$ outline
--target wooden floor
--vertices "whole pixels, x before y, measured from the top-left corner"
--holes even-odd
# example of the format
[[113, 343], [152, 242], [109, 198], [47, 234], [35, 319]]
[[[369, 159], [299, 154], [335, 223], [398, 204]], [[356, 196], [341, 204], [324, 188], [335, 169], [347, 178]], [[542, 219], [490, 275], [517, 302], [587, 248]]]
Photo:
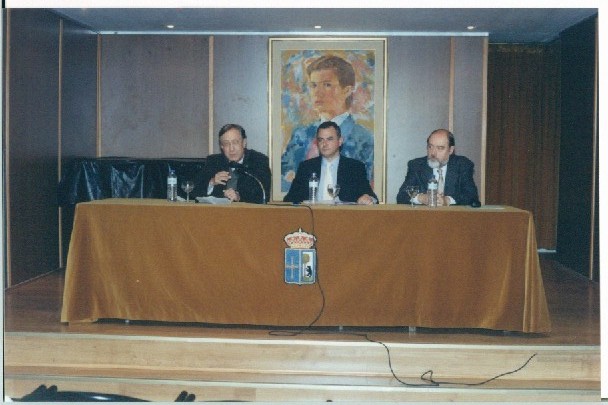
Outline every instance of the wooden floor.
[[[599, 349], [600, 343], [599, 284], [592, 282], [562, 266], [550, 257], [541, 255], [541, 265], [553, 330], [548, 334], [530, 334], [470, 329], [462, 330], [390, 328], [314, 328], [296, 336], [275, 335], [269, 327], [226, 326], [197, 324], [131, 323], [116, 320], [95, 323], [61, 324], [60, 319], [64, 272], [56, 272], [5, 291], [5, 392], [16, 398], [31, 391], [39, 381], [82, 389], [78, 382], [87, 375], [89, 387], [120, 390], [123, 395], [153, 396], [153, 400], [171, 400], [178, 392], [162, 397], [148, 387], [129, 390], [125, 386], [146, 378], [162, 385], [172, 381], [184, 388], [196, 383], [207, 384], [208, 392], [240, 400], [274, 400], [282, 397], [295, 399], [358, 399], [439, 401], [476, 400], [496, 400], [506, 392], [485, 390], [463, 392], [458, 389], [422, 392], [416, 387], [401, 392], [397, 382], [385, 368], [386, 353], [379, 353], [376, 359], [378, 370], [369, 371], [373, 366], [366, 366], [360, 371], [346, 371], [359, 367], [372, 343], [362, 336], [391, 345], [395, 358], [413, 356], [414, 351], [420, 351], [418, 359], [409, 358], [410, 363], [429, 361], [435, 356], [451, 357], [455, 368], [460, 361], [453, 353], [461, 350], [467, 361], [505, 362], [505, 372], [524, 364], [528, 353], [542, 351], [551, 352], [553, 357], [547, 356], [546, 370], [518, 378], [513, 376], [493, 381], [490, 388], [526, 394], [510, 396], [508, 401], [521, 400], [529, 401], [538, 395], [558, 401], [599, 400]], [[189, 359], [184, 361], [189, 365], [171, 366], [176, 375], [168, 379], [164, 378], [168, 365], [151, 367], [148, 360], [143, 361], [141, 366], [126, 373], [129, 365], [108, 365], [108, 359], [98, 359], [103, 365], [85, 370], [76, 356], [62, 366], [52, 364], [56, 359], [29, 361], [25, 359], [43, 339], [48, 339], [48, 344], [58, 348], [67, 341], [66, 352], [82, 343], [84, 352], [75, 355], [85, 359], [90, 348], [76, 339], [83, 337], [100, 339], [95, 345], [100, 351], [104, 344], [118, 345], [120, 341], [147, 340], [150, 349], [165, 342], [174, 342], [179, 349], [163, 349], [168, 357], [167, 362], [178, 362], [174, 357], [191, 350], [204, 350], [207, 357], [211, 352], [225, 360], [244, 356], [223, 347], [238, 344], [254, 344], [258, 347], [283, 346], [273, 354], [266, 349], [260, 357], [249, 361], [260, 363], [252, 367], [242, 365], [224, 366], [220, 375], [209, 364], [194, 367]], [[284, 358], [302, 347], [316, 348], [333, 346], [331, 357], [346, 347], [353, 347], [354, 352], [339, 354], [346, 358], [356, 355], [351, 364], [327, 365], [325, 371], [319, 372], [319, 364], [328, 353], [302, 352], [290, 371], [284, 370]], [[461, 375], [451, 375], [453, 380], [462, 382], [476, 375], [477, 370], [462, 369]], [[517, 355], [517, 364], [512, 365], [504, 358], [506, 350]], [[131, 347], [121, 354], [134, 357], [137, 364], [136, 348]], [[535, 380], [532, 386], [516, 386], [521, 380]], [[579, 370], [558, 376], [560, 367]], [[192, 349], [194, 343], [210, 345], [204, 349]], [[263, 370], [264, 375], [252, 375], [255, 368]], [[339, 390], [350, 386], [348, 396]], [[497, 353], [496, 359], [490, 359], [488, 353]], [[117, 379], [110, 386], [106, 382], [113, 378]], [[331, 386], [332, 392], [319, 393]], [[297, 370], [309, 366], [308, 372]], [[231, 377], [229, 373], [238, 374], [238, 378]], [[296, 394], [294, 379], [298, 381]], [[302, 395], [304, 389], [312, 390]]]

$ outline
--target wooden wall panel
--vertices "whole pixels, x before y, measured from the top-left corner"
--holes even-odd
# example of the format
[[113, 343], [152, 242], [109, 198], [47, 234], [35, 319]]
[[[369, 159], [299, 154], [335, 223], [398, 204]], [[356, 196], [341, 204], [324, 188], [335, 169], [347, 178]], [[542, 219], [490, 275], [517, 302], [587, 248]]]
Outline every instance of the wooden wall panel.
[[[599, 279], [599, 263], [594, 251], [599, 250], [599, 243], [595, 220], [592, 216], [592, 208], [597, 205], [597, 194], [593, 195], [593, 183], [597, 180], [598, 172], [594, 170], [594, 147], [598, 147], [594, 141], [596, 136], [594, 124], [597, 111], [595, 95], [596, 63], [596, 18], [586, 21], [564, 32], [561, 37], [562, 55], [562, 84], [563, 106], [561, 145], [561, 165], [559, 173], [560, 199], [557, 244], [558, 260], [589, 278], [593, 274], [594, 279]], [[591, 238], [594, 232], [597, 237]]]
[[12, 285], [56, 269], [59, 265], [59, 253], [58, 210], [56, 198], [56, 188], [58, 177], [58, 112], [60, 19], [55, 15], [45, 10], [13, 9], [7, 12], [8, 85], [5, 89], [8, 115], [5, 137], [6, 202], [7, 248], [7, 285]]
[[96, 157], [97, 144], [97, 34], [77, 26], [65, 20], [63, 30], [62, 75], [61, 101], [62, 105], [61, 140], [61, 158], [66, 159], [77, 157]]
[[101, 156], [123, 156], [145, 158], [180, 158], [203, 157], [208, 154], [208, 37], [201, 36], [149, 35], [104, 35], [101, 42]]
[[482, 166], [483, 156], [483, 150], [482, 133], [484, 129], [485, 121], [484, 99], [485, 79], [484, 73], [486, 53], [486, 38], [476, 38], [454, 37], [453, 42], [454, 64], [454, 90], [453, 113], [454, 119], [452, 131], [455, 136], [456, 145], [455, 153], [465, 155], [475, 163], [474, 179], [479, 191], [480, 197], [483, 203], [484, 189], [482, 182], [482, 173], [486, 168]]
[[[404, 36], [388, 38], [387, 45], [388, 83], [386, 103], [387, 124], [386, 133], [386, 203], [395, 203], [396, 194], [405, 177], [407, 161], [426, 154], [425, 141], [430, 132], [437, 128], [448, 127], [450, 111], [450, 65], [452, 37], [438, 37]], [[267, 154], [268, 148], [268, 37], [228, 36], [216, 36], [214, 40], [214, 138], [220, 126], [227, 122], [236, 121], [243, 124], [248, 132], [248, 145]], [[458, 152], [475, 160], [477, 175], [483, 170], [480, 160], [481, 137], [482, 81], [484, 38], [457, 38], [456, 56], [457, 64], [455, 78], [458, 98], [456, 112], [462, 133], [458, 133]], [[217, 138], [211, 142], [217, 153]]]
[[409, 160], [426, 155], [426, 140], [431, 131], [438, 128], [447, 128], [449, 124], [450, 104], [449, 106], [451, 37], [395, 37], [388, 40], [387, 128], [387, 152], [386, 156], [387, 166], [387, 203], [396, 203], [396, 195], [405, 178]]
[[560, 49], [554, 44], [549, 46], [491, 45], [489, 50], [488, 67], [488, 110], [486, 168], [486, 204], [506, 204], [531, 211], [535, 218], [539, 248], [555, 249], [556, 241], [560, 131]]
[[212, 146], [214, 153], [219, 153], [219, 145], [217, 135], [221, 127], [228, 123], [238, 123], [245, 128], [248, 138], [248, 147], [269, 154], [269, 140], [268, 136], [269, 120], [268, 93], [268, 36], [216, 36], [214, 48], [214, 81], [213, 85], [214, 93], [213, 119], [214, 125]]
[[[60, 158], [62, 166], [60, 170], [64, 174], [64, 167], [71, 159], [81, 157], [96, 157], [97, 151], [97, 34], [64, 20], [62, 33], [62, 47], [61, 116]], [[65, 265], [73, 218], [73, 207], [62, 207], [60, 212], [61, 228], [61, 249], [60, 266]]]

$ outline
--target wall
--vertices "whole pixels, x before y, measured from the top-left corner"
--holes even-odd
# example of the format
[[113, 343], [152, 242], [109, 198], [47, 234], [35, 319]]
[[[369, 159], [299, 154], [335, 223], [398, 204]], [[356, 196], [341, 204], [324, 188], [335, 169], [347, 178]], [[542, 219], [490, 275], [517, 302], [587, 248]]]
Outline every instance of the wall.
[[[8, 286], [56, 269], [64, 264], [67, 246], [61, 246], [61, 240], [71, 228], [56, 203], [56, 188], [63, 164], [78, 156], [199, 157], [217, 151], [216, 133], [221, 125], [235, 121], [246, 125], [251, 148], [268, 153], [268, 36], [98, 36], [43, 10], [8, 10], [7, 67], [5, 143], [7, 254]], [[386, 202], [393, 203], [404, 176], [407, 160], [425, 154], [425, 139], [432, 129], [451, 126], [457, 137], [457, 152], [470, 157], [476, 164], [476, 180], [482, 193], [483, 144], [485, 131], [484, 105], [486, 38], [417, 37], [388, 37], [386, 115]]]
[[220, 127], [227, 123], [238, 123], [244, 126], [248, 135], [248, 147], [268, 154], [269, 119], [268, 96], [268, 36], [214, 36], [213, 68], [214, 73], [213, 86], [213, 125], [211, 146], [214, 153], [219, 153], [217, 134]]
[[561, 34], [562, 70], [561, 78], [562, 92], [561, 149], [559, 175], [559, 210], [557, 228], [557, 250], [558, 260], [586, 276], [599, 280], [599, 256], [598, 194], [595, 186], [598, 181], [598, 173], [597, 169], [598, 157], [597, 129], [595, 123], [598, 116], [597, 101], [595, 97], [597, 60], [596, 45], [597, 19], [593, 18], [581, 23]]
[[[206, 131], [204, 142], [208, 142], [208, 122], [212, 122], [210, 150], [217, 153], [217, 132], [224, 123], [237, 122], [244, 126], [248, 134], [248, 147], [269, 154], [268, 124], [269, 120], [268, 93], [268, 36], [215, 36], [212, 40], [212, 119], [206, 120], [195, 114], [183, 118], [181, 131], [174, 131], [154, 116], [173, 116], [158, 109], [180, 110], [189, 105], [200, 111], [207, 109], [205, 88], [188, 91], [171, 92], [172, 96], [165, 95], [170, 87], [185, 87], [191, 80], [183, 81], [182, 69], [196, 78], [195, 83], [209, 73], [207, 59], [187, 59], [183, 56], [191, 53], [191, 42], [199, 37], [151, 36], [122, 36], [103, 37], [101, 80], [102, 85], [101, 126], [102, 156], [171, 157], [206, 156], [206, 149], [190, 143]], [[425, 139], [433, 129], [452, 126], [457, 138], [457, 152], [471, 158], [476, 165], [475, 180], [482, 193], [482, 138], [485, 133], [484, 106], [486, 38], [476, 37], [390, 37], [388, 41], [388, 70], [386, 158], [386, 202], [394, 203], [398, 189], [404, 179], [407, 160], [425, 154]], [[156, 70], [161, 70], [171, 78], [163, 81]], [[167, 61], [172, 54], [178, 55], [174, 63], [167, 65]], [[170, 46], [171, 53], [159, 51]]]
[[485, 86], [483, 70], [487, 44], [485, 38], [415, 37], [396, 37], [389, 40], [388, 53], [389, 63], [387, 137], [387, 203], [394, 203], [399, 188], [405, 177], [408, 160], [426, 155], [426, 139], [432, 130], [439, 128], [450, 128], [456, 136], [456, 153], [469, 157], [475, 164], [475, 181], [482, 194], [482, 147], [485, 128], [483, 97]]
[[178, 36], [136, 35], [132, 36], [108, 35], [101, 38], [101, 140], [99, 154], [103, 156], [121, 156], [146, 158], [200, 157], [208, 154], [208, 38], [203, 36]]
[[78, 156], [96, 156], [96, 96], [96, 62], [97, 54], [96, 35], [61, 19], [49, 11], [32, 9], [12, 9], [6, 11], [5, 60], [5, 73], [7, 78], [4, 96], [5, 118], [4, 138], [5, 146], [5, 166], [6, 286], [11, 286], [57, 269], [62, 265], [67, 246], [62, 246], [62, 236], [71, 229], [71, 224], [64, 222], [57, 203], [57, 184], [60, 179], [62, 157], [66, 159]]
[[97, 153], [97, 53], [97, 34], [82, 28], [68, 21], [64, 21], [62, 43], [62, 83], [61, 98], [62, 108], [61, 131], [61, 157], [68, 160], [75, 157], [95, 157]]
[[[62, 78], [61, 89], [60, 153], [58, 158], [61, 163], [60, 169], [63, 174], [65, 166], [74, 158], [83, 157], [97, 157], [97, 35], [68, 21], [64, 21], [63, 25], [61, 65]], [[64, 266], [67, 255], [68, 246], [72, 228], [73, 214], [73, 207], [60, 207], [60, 214], [61, 232], [60, 266]]]
[[48, 12], [37, 10], [8, 10], [6, 23], [7, 34], [5, 39], [8, 43], [5, 64], [8, 77], [5, 93], [5, 189], [7, 261], [7, 284], [12, 285], [56, 269], [59, 261], [58, 214], [56, 200], [56, 185], [58, 181], [58, 137], [59, 45], [60, 19]]

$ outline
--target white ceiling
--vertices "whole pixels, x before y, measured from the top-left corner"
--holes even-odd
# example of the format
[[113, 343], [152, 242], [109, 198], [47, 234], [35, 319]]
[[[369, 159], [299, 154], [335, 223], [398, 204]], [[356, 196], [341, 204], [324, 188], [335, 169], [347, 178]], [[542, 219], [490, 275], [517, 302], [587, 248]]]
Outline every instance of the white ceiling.
[[[557, 38], [560, 32], [598, 13], [598, 8], [416, 8], [335, 8], [331, 9], [311, 8], [132, 8], [125, 9], [109, 8], [54, 8], [53, 11], [94, 31], [102, 34], [119, 33], [123, 34], [150, 33], [236, 35], [385, 35], [389, 36], [406, 35], [474, 35], [489, 36], [490, 43], [545, 43]], [[175, 29], [167, 29], [166, 24], [173, 24]], [[466, 30], [470, 25], [475, 26], [475, 30]], [[315, 29], [314, 25], [321, 25], [322, 29]]]

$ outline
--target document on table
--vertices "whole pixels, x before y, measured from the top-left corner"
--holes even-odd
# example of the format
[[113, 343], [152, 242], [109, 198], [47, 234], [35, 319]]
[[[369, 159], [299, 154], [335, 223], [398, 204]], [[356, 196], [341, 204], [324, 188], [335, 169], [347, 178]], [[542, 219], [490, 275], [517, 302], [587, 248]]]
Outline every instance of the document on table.
[[204, 197], [196, 197], [196, 201], [199, 203], [208, 204], [230, 204], [231, 200], [227, 198], [220, 198], [212, 196], [208, 196]]

